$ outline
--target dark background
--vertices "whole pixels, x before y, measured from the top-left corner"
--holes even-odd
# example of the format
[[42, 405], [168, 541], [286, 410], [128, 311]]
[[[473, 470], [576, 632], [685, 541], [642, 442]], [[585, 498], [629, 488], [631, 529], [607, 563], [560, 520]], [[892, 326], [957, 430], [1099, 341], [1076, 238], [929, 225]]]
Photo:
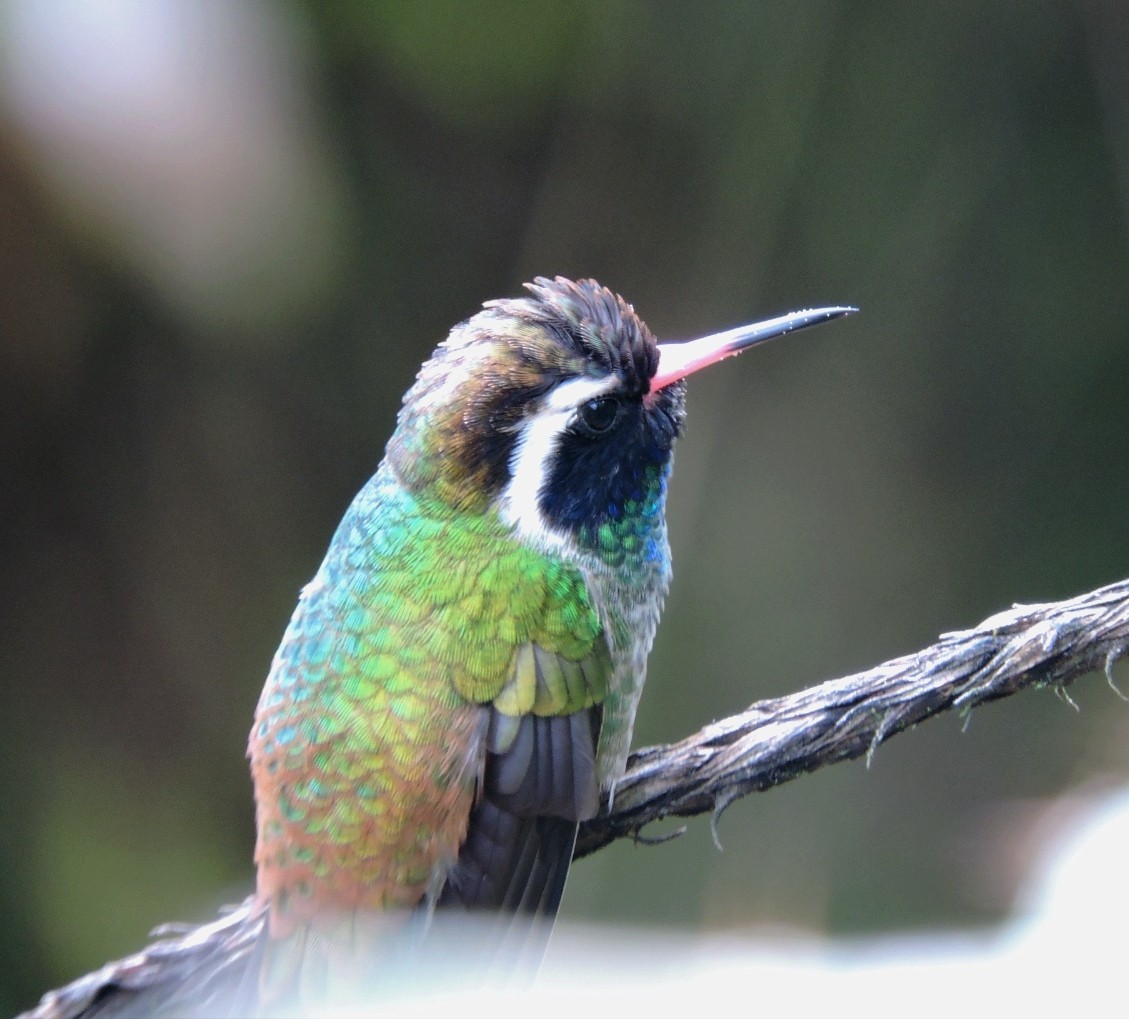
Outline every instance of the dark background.
[[[1129, 6], [1111, 3], [856, 3], [262, 4], [165, 0], [96, 10], [55, 0], [11, 0], [0, 12], [0, 911], [0, 1013], [31, 1004], [46, 987], [138, 946], [157, 921], [205, 918], [252, 887], [253, 808], [243, 749], [262, 679], [300, 587], [313, 573], [341, 512], [376, 465], [413, 372], [452, 325], [535, 274], [591, 275], [625, 295], [661, 338], [684, 338], [815, 303], [858, 303], [860, 316], [779, 342], [695, 379], [668, 510], [676, 573], [637, 726], [637, 744], [677, 738], [744, 705], [902, 654], [1013, 603], [1061, 598], [1124, 576], [1129, 568], [1126, 393], [1129, 248]], [[1077, 685], [1078, 714], [1046, 691], [934, 722], [879, 749], [871, 766], [845, 764], [733, 806], [722, 822], [719, 854], [703, 821], [661, 849], [617, 844], [574, 868], [563, 916], [714, 931], [777, 924], [840, 934], [989, 923], [1004, 916], [1038, 851], [1038, 803], [1065, 790], [1122, 781], [1129, 710], [1094, 676]]]

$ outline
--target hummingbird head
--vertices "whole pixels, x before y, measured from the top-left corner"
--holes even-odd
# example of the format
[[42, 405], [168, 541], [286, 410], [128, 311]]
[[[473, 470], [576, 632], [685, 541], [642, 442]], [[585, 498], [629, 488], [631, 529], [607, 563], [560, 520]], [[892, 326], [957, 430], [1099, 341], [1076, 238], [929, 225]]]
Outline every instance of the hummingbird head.
[[651, 385], [659, 364], [659, 345], [629, 303], [592, 280], [538, 279], [527, 285], [529, 296], [488, 302], [482, 311], [454, 329], [423, 368], [405, 398], [397, 431], [389, 445], [389, 457], [409, 487], [429, 489], [461, 509], [483, 511], [491, 507], [527, 538], [550, 544], [596, 534], [601, 524], [620, 518], [662, 486], [669, 468], [673, 444], [684, 421], [684, 385], [677, 381], [656, 392]]
[[805, 312], [688, 343], [660, 345], [629, 303], [594, 281], [538, 278], [527, 285], [528, 296], [486, 302], [482, 311], [455, 328], [422, 369], [404, 399], [398, 426], [388, 448], [389, 461], [410, 489], [429, 492], [460, 510], [486, 512], [492, 508], [522, 536], [544, 546], [571, 544], [608, 555], [632, 550], [632, 532], [644, 543], [649, 522], [661, 517], [674, 444], [685, 419], [685, 376], [772, 335], [846, 313], [847, 308]]

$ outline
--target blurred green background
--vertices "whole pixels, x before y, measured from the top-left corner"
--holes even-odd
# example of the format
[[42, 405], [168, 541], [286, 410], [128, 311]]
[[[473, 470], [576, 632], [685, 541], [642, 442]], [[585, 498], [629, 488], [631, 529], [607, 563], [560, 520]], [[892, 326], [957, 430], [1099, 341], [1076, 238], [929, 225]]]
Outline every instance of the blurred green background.
[[[300, 586], [313, 574], [342, 510], [376, 465], [413, 372], [452, 325], [535, 274], [593, 276], [626, 296], [661, 338], [684, 338], [814, 303], [858, 303], [856, 318], [779, 342], [694, 380], [669, 508], [676, 574], [638, 722], [636, 743], [672, 740], [745, 705], [900, 655], [1014, 602], [1064, 598], [1129, 573], [1129, 245], [1129, 6], [1115, 2], [483, 3], [229, 3], [224, 0], [150, 0], [134, 5], [8, 0], [0, 5], [0, 618], [0, 1013], [30, 1005], [46, 987], [139, 946], [158, 921], [205, 918], [252, 887], [253, 806], [243, 749], [258, 691]], [[931, 723], [880, 748], [871, 767], [848, 763], [731, 807], [716, 852], [704, 821], [662, 848], [615, 845], [574, 868], [562, 916], [700, 930], [782, 925], [838, 934], [987, 923], [1005, 916], [1038, 849], [1038, 804], [1065, 790], [1123, 781], [1129, 710], [1094, 676], [1077, 685], [1078, 714], [1046, 691]]]

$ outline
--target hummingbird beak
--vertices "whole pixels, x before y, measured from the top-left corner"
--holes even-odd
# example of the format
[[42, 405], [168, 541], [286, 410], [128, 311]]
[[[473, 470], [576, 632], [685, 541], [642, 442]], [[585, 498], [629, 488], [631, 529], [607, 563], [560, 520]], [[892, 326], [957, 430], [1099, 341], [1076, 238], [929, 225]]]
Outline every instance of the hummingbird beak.
[[650, 391], [655, 392], [701, 369], [763, 342], [784, 334], [854, 313], [859, 309], [849, 306], [837, 306], [793, 312], [758, 323], [742, 326], [687, 342], [659, 344], [658, 348], [660, 357], [658, 368], [650, 383]]

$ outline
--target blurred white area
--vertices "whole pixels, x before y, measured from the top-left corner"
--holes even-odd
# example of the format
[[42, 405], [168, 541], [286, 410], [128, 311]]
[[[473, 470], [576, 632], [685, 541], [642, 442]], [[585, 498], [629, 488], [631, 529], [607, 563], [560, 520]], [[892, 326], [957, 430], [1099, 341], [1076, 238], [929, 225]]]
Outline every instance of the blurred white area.
[[201, 322], [218, 337], [234, 329], [240, 342], [324, 299], [340, 242], [341, 196], [329, 156], [310, 111], [300, 33], [288, 17], [289, 5], [218, 0], [128, 0], [87, 3], [76, 0], [10, 0], [0, 7], [0, 112], [16, 129], [32, 174], [97, 243], [106, 245], [161, 292], [179, 313]]
[[[1129, 895], [1123, 875], [1129, 850], [1129, 792], [1123, 791], [1068, 810], [1074, 827], [1051, 838], [1041, 875], [1032, 882], [1019, 918], [997, 931], [827, 941], [789, 933], [742, 938], [700, 935], [662, 936], [634, 931], [559, 926], [535, 987], [528, 990], [490, 991], [447, 985], [428, 994], [379, 1003], [379, 1014], [399, 1016], [568, 1017], [600, 1015], [627, 1017], [747, 1016], [943, 1017], [966, 1016], [1124, 1016], [1129, 1013], [1124, 977], [1124, 935]], [[377, 1005], [367, 1007], [325, 1015], [371, 1015]]]

